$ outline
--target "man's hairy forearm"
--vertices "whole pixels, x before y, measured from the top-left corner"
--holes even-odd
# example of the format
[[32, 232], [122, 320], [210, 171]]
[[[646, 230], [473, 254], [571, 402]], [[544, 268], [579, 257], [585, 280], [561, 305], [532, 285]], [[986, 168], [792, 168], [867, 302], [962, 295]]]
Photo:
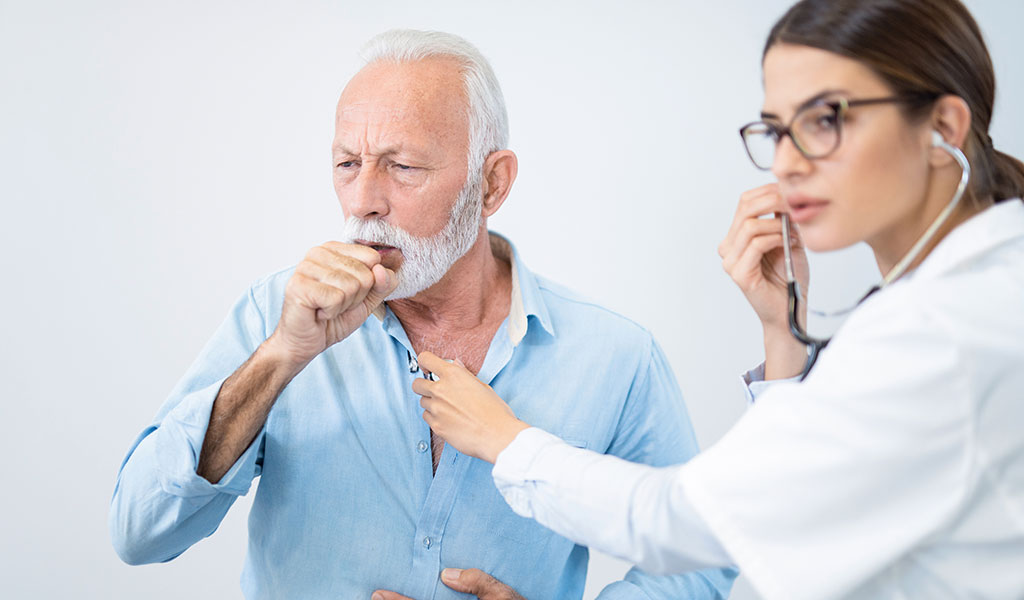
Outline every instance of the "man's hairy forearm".
[[213, 405], [208, 428], [198, 462], [197, 473], [212, 483], [218, 482], [252, 442], [264, 424], [272, 406], [283, 389], [300, 370], [272, 351], [264, 342], [255, 353], [224, 382]]

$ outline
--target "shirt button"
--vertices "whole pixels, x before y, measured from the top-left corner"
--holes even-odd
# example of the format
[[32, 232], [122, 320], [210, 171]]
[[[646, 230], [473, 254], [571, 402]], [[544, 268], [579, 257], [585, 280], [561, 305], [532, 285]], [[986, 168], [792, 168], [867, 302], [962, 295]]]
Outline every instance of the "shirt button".
[[416, 448], [418, 452], [423, 453], [428, 449], [428, 445], [426, 441], [420, 440], [417, 445]]
[[423, 538], [422, 543], [424, 547], [424, 548], [428, 549], [432, 546], [432, 541], [430, 537], [428, 536]]

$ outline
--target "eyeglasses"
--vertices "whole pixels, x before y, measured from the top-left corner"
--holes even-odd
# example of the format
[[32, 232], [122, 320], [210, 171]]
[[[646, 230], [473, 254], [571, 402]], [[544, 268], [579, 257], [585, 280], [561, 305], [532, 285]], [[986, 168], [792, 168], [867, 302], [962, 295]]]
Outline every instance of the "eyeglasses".
[[741, 127], [740, 132], [747, 154], [757, 168], [770, 171], [774, 162], [777, 148], [783, 137], [789, 136], [800, 153], [808, 159], [824, 158], [835, 151], [841, 143], [841, 131], [846, 112], [854, 107], [887, 103], [913, 103], [935, 99], [934, 95], [919, 95], [850, 100], [842, 98], [835, 100], [816, 99], [799, 109], [787, 127], [768, 121], [753, 122]]

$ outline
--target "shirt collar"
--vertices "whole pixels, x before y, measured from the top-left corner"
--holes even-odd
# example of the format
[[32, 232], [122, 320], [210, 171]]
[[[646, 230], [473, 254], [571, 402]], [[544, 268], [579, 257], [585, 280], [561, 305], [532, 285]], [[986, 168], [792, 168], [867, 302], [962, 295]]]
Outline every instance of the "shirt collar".
[[1024, 203], [1019, 199], [1007, 199], [996, 204], [975, 215], [955, 228], [937, 245], [916, 270], [912, 277], [934, 277], [950, 271], [967, 262], [1009, 241], [1024, 237]]
[[492, 251], [495, 255], [510, 262], [512, 273], [512, 288], [508, 330], [509, 338], [513, 346], [517, 346], [527, 334], [530, 315], [534, 317], [543, 329], [553, 337], [555, 333], [546, 304], [543, 299], [539, 285], [533, 273], [527, 269], [514, 245], [505, 237], [493, 232], [489, 232]]
[[[512, 280], [511, 299], [507, 330], [510, 341], [513, 347], [518, 345], [526, 335], [529, 325], [529, 317], [533, 316], [542, 328], [550, 335], [554, 336], [555, 332], [538, 283], [533, 273], [527, 269], [514, 245], [505, 237], [494, 232], [488, 232], [492, 251], [495, 256], [511, 263]], [[388, 310], [383, 302], [372, 314], [384, 323]]]

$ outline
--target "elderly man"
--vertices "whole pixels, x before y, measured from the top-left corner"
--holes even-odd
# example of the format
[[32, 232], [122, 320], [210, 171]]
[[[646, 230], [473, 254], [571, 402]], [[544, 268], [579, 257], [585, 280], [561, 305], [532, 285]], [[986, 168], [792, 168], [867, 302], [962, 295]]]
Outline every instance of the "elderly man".
[[[486, 222], [504, 203], [517, 172], [517, 157], [507, 149], [507, 118], [500, 88], [486, 60], [466, 41], [448, 34], [393, 30], [370, 41], [367, 65], [349, 82], [338, 103], [333, 154], [334, 186], [346, 219], [344, 240], [313, 248], [295, 268], [266, 277], [249, 288], [130, 451], [121, 468], [110, 511], [111, 534], [119, 556], [131, 564], [169, 561], [215, 530], [236, 497], [261, 477], [249, 520], [249, 546], [241, 583], [247, 598], [460, 598], [463, 591], [485, 599], [523, 596], [539, 600], [582, 596], [588, 550], [512, 513], [491, 482], [491, 465], [457, 453], [428, 429], [411, 383], [423, 374], [414, 357], [424, 350], [461, 362], [497, 390], [526, 419], [578, 445], [656, 465], [684, 462], [697, 451], [685, 408], [664, 356], [645, 330], [530, 273], [508, 241], [487, 231]], [[707, 598], [727, 596], [734, 572], [710, 571], [665, 579], [634, 570], [602, 592], [601, 598]]]

